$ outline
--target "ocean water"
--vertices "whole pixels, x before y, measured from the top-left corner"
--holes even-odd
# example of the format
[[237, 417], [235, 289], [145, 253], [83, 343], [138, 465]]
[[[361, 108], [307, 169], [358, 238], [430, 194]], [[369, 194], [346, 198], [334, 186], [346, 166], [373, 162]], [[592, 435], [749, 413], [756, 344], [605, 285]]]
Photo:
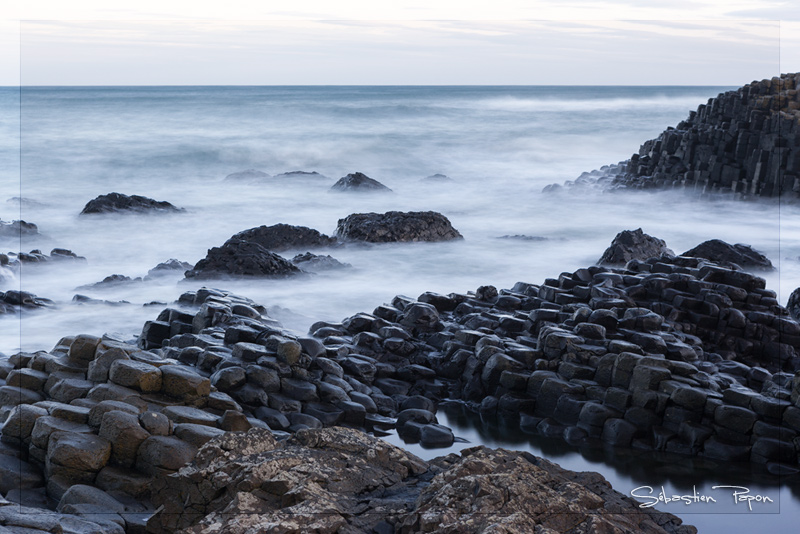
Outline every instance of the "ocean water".
[[[55, 308], [0, 318], [0, 352], [50, 350], [63, 335], [115, 332], [131, 338], [164, 307], [142, 305], [153, 301], [172, 302], [183, 292], [205, 285], [232, 290], [265, 305], [286, 327], [304, 333], [315, 320], [338, 321], [356, 312], [370, 311], [399, 293], [414, 297], [425, 291], [465, 292], [487, 284], [506, 289], [518, 281], [536, 282], [595, 263], [618, 231], [638, 228], [663, 239], [678, 254], [712, 237], [753, 246], [780, 268], [764, 277], [783, 303], [800, 283], [800, 221], [796, 207], [691, 198], [681, 194], [542, 194], [544, 185], [575, 179], [583, 172], [626, 159], [644, 142], [687, 117], [690, 111], [729, 87], [348, 87], [50, 87], [0, 88], [0, 220], [22, 219], [39, 225], [41, 238], [0, 240], [0, 253], [68, 248], [88, 261], [25, 265], [19, 276], [0, 272], [0, 290], [18, 288], [55, 301]], [[105, 289], [75, 289], [112, 275], [143, 276], [158, 263], [174, 258], [194, 264], [236, 232], [257, 226], [281, 223], [308, 226], [332, 235], [339, 219], [351, 213], [434, 210], [445, 214], [466, 239], [454, 242], [351, 246], [325, 251], [353, 268], [286, 280], [184, 281], [180, 273]], [[169, 201], [187, 211], [172, 215], [78, 216], [86, 201], [112, 191]], [[388, 194], [338, 194], [327, 191], [338, 178], [359, 170], [394, 190]], [[278, 177], [248, 184], [223, 180], [228, 174], [254, 168], [273, 175], [296, 170], [320, 172], [324, 177], [302, 181]], [[799, 517], [800, 502], [783, 491], [781, 514], [762, 517]], [[77, 304], [71, 301], [77, 293], [125, 305]], [[454, 182], [434, 185], [420, 180], [435, 173], [447, 174]], [[613, 472], [613, 468], [580, 460], [585, 469]], [[502, 239], [521, 235], [545, 239]], [[478, 435], [471, 440], [499, 443]]]

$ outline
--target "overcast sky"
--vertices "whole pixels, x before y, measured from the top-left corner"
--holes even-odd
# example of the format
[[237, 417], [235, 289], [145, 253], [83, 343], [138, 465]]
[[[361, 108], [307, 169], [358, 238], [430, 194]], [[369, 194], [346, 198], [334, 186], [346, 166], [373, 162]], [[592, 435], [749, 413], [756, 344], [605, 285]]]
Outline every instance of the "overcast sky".
[[148, 0], [131, 1], [71, 0], [67, 2], [29, 0], [10, 5], [4, 1], [0, 30], [0, 85], [31, 85], [426, 84], [736, 85], [800, 69], [800, 9], [796, 2], [732, 0], [722, 1], [641, 1], [621, 0], [564, 2], [527, 0], [428, 2], [402, 0], [385, 7], [374, 1], [295, 0], [291, 2], [227, 0], [223, 2]]

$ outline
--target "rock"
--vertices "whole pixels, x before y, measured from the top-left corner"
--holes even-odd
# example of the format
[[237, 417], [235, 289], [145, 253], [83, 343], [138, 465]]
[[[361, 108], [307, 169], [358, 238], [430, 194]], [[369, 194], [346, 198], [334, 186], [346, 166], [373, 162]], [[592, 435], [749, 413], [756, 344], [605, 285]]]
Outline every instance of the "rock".
[[48, 474], [59, 474], [59, 466], [78, 472], [95, 473], [105, 466], [111, 456], [111, 445], [109, 441], [91, 434], [82, 434], [60, 431], [51, 433], [47, 453], [47, 468]]
[[295, 265], [278, 255], [273, 253], [256, 243], [243, 240], [228, 240], [225, 244], [208, 250], [207, 256], [196, 264], [193, 269], [186, 271], [185, 278], [203, 279], [233, 277], [260, 277], [283, 278], [301, 272]]
[[444, 174], [436, 173], [437, 174], [430, 175], [420, 180], [422, 182], [440, 184], [453, 183], [456, 181]]
[[[306, 429], [279, 443], [268, 431], [254, 429], [245, 434], [226, 434], [203, 445], [194, 462], [173, 476], [159, 479], [152, 484], [154, 505], [163, 507], [148, 523], [148, 532], [155, 534], [183, 531], [207, 534], [214, 532], [241, 534], [263, 530], [266, 524], [276, 532], [426, 532], [441, 534], [448, 532], [532, 532], [575, 532], [580, 525], [591, 525], [592, 532], [648, 532], [652, 534], [695, 534], [694, 527], [681, 526], [681, 519], [652, 509], [641, 509], [636, 502], [614, 491], [598, 473], [572, 473], [530, 454], [475, 447], [427, 463], [401, 449], [356, 430], [344, 428]], [[377, 484], [380, 498], [373, 497]]]
[[81, 212], [81, 215], [122, 212], [135, 212], [139, 213], [148, 212], [184, 212], [183, 208], [178, 208], [166, 201], [158, 201], [145, 197], [137, 195], [130, 196], [117, 193], [111, 193], [106, 195], [101, 195], [92, 200], [87, 203]]
[[183, 272], [192, 269], [192, 265], [186, 262], [183, 262], [172, 258], [164, 262], [160, 263], [153, 268], [149, 270], [144, 279], [147, 280], [174, 272]]
[[329, 190], [342, 192], [346, 191], [367, 192], [391, 192], [392, 190], [379, 182], [359, 172], [355, 172], [347, 175], [336, 182]]
[[362, 213], [352, 214], [338, 221], [336, 235], [340, 238], [346, 240], [379, 243], [391, 242], [444, 241], [462, 238], [461, 234], [453, 228], [449, 220], [443, 215], [432, 211], [422, 212], [405, 212], [391, 211], [382, 214], [372, 213]]
[[796, 321], [800, 321], [800, 288], [796, 288], [790, 295], [786, 307], [791, 317]]
[[135, 461], [138, 448], [150, 435], [139, 423], [139, 416], [121, 411], [110, 411], [103, 415], [98, 435], [111, 443], [111, 463], [123, 467], [132, 467]]
[[318, 172], [314, 171], [302, 171], [299, 170], [295, 171], [290, 171], [278, 174], [273, 177], [279, 179], [289, 179], [292, 181], [317, 180], [323, 179], [327, 180], [328, 178]]
[[609, 247], [598, 261], [598, 265], [619, 265], [624, 264], [632, 260], [645, 260], [654, 257], [659, 257], [663, 255], [674, 256], [674, 254], [666, 245], [665, 241], [643, 233], [642, 229], [639, 228], [633, 231], [625, 230], [617, 234]]
[[268, 179], [270, 178], [270, 175], [261, 171], [253, 169], [248, 169], [248, 170], [236, 172], [228, 175], [225, 177], [225, 181], [253, 182]]
[[38, 488], [44, 486], [44, 478], [40, 470], [28, 463], [18, 458], [3, 454], [0, 454], [0, 495], [5, 495], [13, 489], [24, 490]]
[[680, 256], [691, 257], [696, 257], [708, 259], [725, 267], [730, 267], [734, 266], [748, 269], [767, 270], [773, 270], [774, 268], [770, 260], [762, 254], [756, 251], [750, 245], [737, 244], [731, 245], [721, 240], [713, 239], [704, 242], [685, 252]]
[[193, 459], [197, 451], [195, 447], [175, 437], [169, 436], [150, 436], [140, 446], [137, 451], [136, 470], [150, 476], [164, 475], [178, 470]]
[[238, 233], [231, 237], [228, 242], [246, 241], [256, 243], [271, 252], [279, 252], [287, 250], [310, 248], [328, 247], [336, 244], [336, 238], [329, 237], [313, 229], [301, 226], [295, 226], [284, 224], [277, 224], [270, 226], [262, 226], [249, 229]]
[[302, 270], [310, 272], [316, 272], [349, 268], [353, 266], [348, 263], [343, 263], [329, 255], [317, 255], [307, 252], [303, 254], [299, 254], [292, 258], [291, 262]]
[[0, 220], [0, 238], [17, 238], [31, 236], [39, 234], [37, 225], [20, 220], [16, 220], [9, 222]]
[[125, 387], [129, 387], [137, 389], [145, 393], [157, 392], [161, 390], [162, 386], [162, 373], [159, 368], [148, 363], [127, 359], [117, 359], [111, 365], [109, 369], [109, 380], [114, 383]]

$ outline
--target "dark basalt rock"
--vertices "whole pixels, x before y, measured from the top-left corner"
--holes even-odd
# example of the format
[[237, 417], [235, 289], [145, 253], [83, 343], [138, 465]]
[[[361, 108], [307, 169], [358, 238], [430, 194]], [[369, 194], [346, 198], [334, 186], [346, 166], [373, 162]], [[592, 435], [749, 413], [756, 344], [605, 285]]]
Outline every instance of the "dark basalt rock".
[[598, 261], [598, 265], [622, 265], [631, 260], [645, 260], [654, 257], [659, 257], [663, 255], [674, 256], [674, 252], [667, 247], [665, 241], [646, 234], [640, 228], [633, 231], [625, 230], [617, 234], [609, 247]]
[[270, 175], [261, 171], [253, 169], [248, 169], [250, 170], [241, 171], [230, 174], [226, 176], [225, 181], [255, 181], [262, 180], [270, 178]]
[[55, 306], [52, 300], [40, 297], [28, 292], [16, 290], [10, 290], [5, 292], [0, 292], [0, 314], [9, 313], [15, 313], [23, 309], [35, 309]]
[[800, 288], [796, 288], [790, 295], [787, 304], [787, 309], [791, 317], [796, 320], [800, 322]]
[[39, 235], [38, 228], [36, 224], [20, 220], [9, 221], [4, 221], [0, 220], [0, 237], [24, 237], [36, 235]]
[[122, 212], [181, 212], [186, 210], [176, 207], [167, 201], [160, 201], [137, 195], [130, 196], [114, 192], [106, 195], [101, 195], [94, 199], [88, 202], [81, 212], [81, 215]]
[[745, 268], [764, 270], [773, 270], [774, 268], [770, 260], [762, 254], [754, 250], [750, 245], [738, 244], [731, 245], [721, 240], [713, 239], [706, 241], [683, 253], [682, 256], [703, 258], [708, 259], [723, 266], [729, 267], [733, 266]]
[[221, 246], [210, 249], [206, 257], [198, 262], [194, 268], [185, 272], [186, 278], [203, 279], [233, 277], [284, 277], [299, 273], [299, 269], [289, 261], [263, 247], [255, 242], [231, 239]]
[[132, 278], [125, 275], [117, 274], [113, 274], [106, 277], [101, 281], [96, 283], [80, 286], [76, 288], [77, 290], [96, 289], [102, 289], [120, 286], [143, 281], [141, 277]]
[[292, 258], [291, 262], [303, 270], [313, 272], [348, 268], [353, 267], [348, 263], [343, 263], [329, 255], [317, 255], [307, 252], [303, 254], [299, 254]]
[[[738, 199], [769, 198], [798, 202], [800, 191], [796, 185], [798, 178], [797, 156], [800, 144], [795, 134], [800, 113], [800, 73], [792, 73], [749, 83], [735, 90], [722, 93], [690, 112], [687, 119], [663, 131], [657, 138], [646, 141], [629, 160], [581, 175], [578, 179], [565, 183], [565, 187], [587, 187], [602, 191], [627, 190], [675, 190], [707, 198], [717, 197]], [[545, 191], [558, 189], [548, 186]]]
[[338, 221], [336, 235], [342, 239], [378, 243], [390, 242], [443, 241], [463, 238], [459, 232], [453, 228], [449, 220], [443, 215], [434, 211], [420, 212], [405, 212], [391, 211], [383, 214], [373, 213], [366, 213], [352, 214]]
[[185, 271], [191, 269], [192, 265], [186, 262], [183, 262], [173, 258], [161, 263], [149, 270], [145, 279], [145, 280], [165, 274], [177, 271]]
[[336, 238], [327, 236], [314, 229], [301, 226], [296, 226], [285, 224], [276, 224], [271, 226], [261, 226], [240, 232], [231, 237], [227, 242], [244, 241], [255, 243], [272, 252], [278, 252], [286, 250], [316, 247], [327, 247], [336, 244]]
[[379, 182], [359, 172], [355, 172], [341, 178], [331, 187], [330, 191], [347, 191], [370, 192], [391, 192], [392, 190]]

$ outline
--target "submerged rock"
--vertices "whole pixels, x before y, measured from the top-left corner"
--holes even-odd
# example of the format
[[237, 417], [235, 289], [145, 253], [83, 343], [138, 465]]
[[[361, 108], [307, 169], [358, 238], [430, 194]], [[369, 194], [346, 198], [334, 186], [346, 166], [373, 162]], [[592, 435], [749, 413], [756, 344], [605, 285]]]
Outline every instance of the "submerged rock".
[[633, 231], [625, 230], [617, 234], [609, 247], [598, 261], [598, 265], [621, 265], [633, 260], [644, 260], [654, 257], [659, 257], [663, 255], [674, 256], [674, 252], [667, 247], [665, 241], [643, 233], [642, 229], [639, 228]]
[[245, 434], [227, 434], [204, 444], [194, 461], [175, 476], [158, 480], [153, 486], [153, 503], [163, 507], [148, 523], [148, 531], [159, 534], [181, 530], [204, 534], [221, 531], [236, 534], [261, 530], [267, 525], [274, 531], [435, 533], [512, 531], [525, 532], [546, 528], [548, 532], [575, 532], [591, 526], [594, 531], [611, 531], [694, 534], [696, 530], [672, 515], [638, 507], [636, 502], [614, 491], [597, 473], [573, 473], [530, 454], [476, 447], [428, 463], [399, 448], [357, 430], [342, 428], [300, 430], [287, 441], [278, 441], [266, 430], [254, 429]]
[[39, 235], [39, 233], [37, 225], [33, 223], [29, 223], [23, 220], [5, 221], [0, 220], [0, 237], [26, 237], [35, 235]]
[[81, 212], [81, 215], [121, 212], [179, 212], [186, 211], [182, 208], [178, 208], [166, 201], [160, 201], [137, 195], [130, 196], [114, 192], [106, 195], [101, 195], [88, 202]]
[[277, 175], [273, 178], [280, 179], [302, 180], [309, 179], [313, 180], [324, 179], [328, 179], [327, 177], [315, 171], [310, 172], [297, 170], [298, 171], [293, 171], [285, 172]]
[[355, 172], [347, 175], [338, 180], [330, 189], [332, 191], [348, 191], [371, 192], [391, 192], [392, 190], [379, 182], [359, 172]]
[[164, 262], [161, 263], [149, 270], [145, 278], [145, 280], [151, 279], [155, 277], [174, 272], [179, 271], [183, 272], [192, 268], [191, 264], [177, 260], [177, 259], [172, 258]]
[[455, 181], [451, 178], [443, 174], [438, 173], [431, 175], [421, 179], [421, 182], [442, 184], [445, 183], [454, 183]]
[[377, 243], [391, 242], [444, 241], [463, 238], [444, 215], [433, 211], [421, 212], [405, 212], [391, 211], [382, 214], [374, 213], [362, 213], [352, 214], [338, 221], [336, 234], [342, 239], [356, 241], [363, 241]]
[[347, 268], [353, 267], [348, 263], [343, 263], [329, 255], [317, 255], [307, 252], [306, 253], [297, 255], [290, 261], [297, 266], [306, 271], [314, 272]]
[[738, 244], [731, 245], [721, 240], [713, 239], [704, 242], [689, 250], [683, 253], [681, 256], [705, 258], [724, 266], [729, 267], [733, 266], [745, 268], [764, 270], [773, 270], [774, 268], [771, 262], [767, 257], [753, 249], [750, 245]]
[[318, 247], [327, 247], [336, 244], [336, 238], [327, 236], [314, 229], [306, 227], [283, 224], [277, 224], [270, 226], [261, 226], [240, 232], [231, 237], [227, 242], [244, 241], [255, 243], [272, 252], [280, 252], [285, 250]]
[[250, 170], [241, 171], [230, 174], [226, 176], [225, 181], [254, 181], [266, 179], [270, 178], [270, 175], [261, 171], [253, 169], [248, 169]]
[[300, 269], [284, 258], [272, 252], [255, 242], [231, 239], [221, 246], [210, 249], [206, 257], [198, 262], [194, 268], [185, 272], [186, 278], [202, 279], [246, 276], [247, 277], [285, 277], [300, 273]]

